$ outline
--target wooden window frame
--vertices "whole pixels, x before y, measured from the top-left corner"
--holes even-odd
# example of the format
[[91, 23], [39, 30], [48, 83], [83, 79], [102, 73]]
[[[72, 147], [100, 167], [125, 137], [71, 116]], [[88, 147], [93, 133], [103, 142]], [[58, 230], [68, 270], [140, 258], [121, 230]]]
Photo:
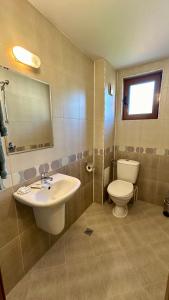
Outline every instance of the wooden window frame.
[[[123, 86], [124, 90], [123, 95], [123, 110], [122, 119], [125, 120], [132, 120], [151, 119], [156, 119], [158, 118], [159, 104], [159, 100], [161, 87], [162, 75], [162, 70], [161, 70], [159, 71], [158, 71], [133, 77], [123, 79]], [[155, 88], [154, 93], [153, 106], [152, 113], [146, 114], [130, 114], [128, 113], [129, 103], [130, 90], [130, 86], [136, 84], [149, 82], [150, 81], [155, 81]]]

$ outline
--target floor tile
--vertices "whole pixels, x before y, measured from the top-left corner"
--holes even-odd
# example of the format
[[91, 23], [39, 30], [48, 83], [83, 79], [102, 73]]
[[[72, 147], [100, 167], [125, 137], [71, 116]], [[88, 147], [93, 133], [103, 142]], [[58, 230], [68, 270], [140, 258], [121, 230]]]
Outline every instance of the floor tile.
[[128, 261], [130, 262], [132, 266], [137, 268], [142, 267], [143, 267], [149, 263], [154, 261], [156, 258], [156, 257], [151, 247], [147, 246], [143, 246], [145, 247], [142, 247], [135, 249], [134, 248], [129, 250], [126, 249], [126, 253]]
[[160, 242], [159, 243], [158, 238], [155, 243], [151, 245], [152, 250], [155, 254], [164, 264], [169, 270], [169, 262], [168, 264], [169, 260], [169, 240], [163, 241], [164, 242]]
[[33, 300], [38, 299], [46, 300], [67, 299], [68, 292], [67, 294], [68, 288], [67, 290], [68, 284], [66, 266], [63, 265], [61, 266], [46, 269], [42, 269], [37, 271], [33, 273], [31, 280], [31, 284], [32, 288], [29, 292], [27, 297], [26, 300]]
[[134, 269], [130, 267], [130, 268], [124, 270], [120, 269], [111, 274], [111, 276], [107, 282], [106, 287], [105, 285], [107, 296], [112, 294], [112, 296], [128, 293], [133, 291], [133, 289], [140, 289], [141, 287], [141, 279], [139, 275], [139, 274], [136, 273]]
[[74, 261], [80, 261], [86, 259], [91, 256], [94, 256], [94, 253], [91, 245], [89, 241], [90, 237], [83, 234], [83, 236], [79, 237], [74, 237], [71, 239], [65, 241], [65, 249], [66, 263], [68, 263]]
[[65, 263], [65, 250], [64, 239], [62, 238], [58, 240], [58, 242], [53, 245], [49, 250], [38, 262], [35, 266], [35, 268], [44, 268], [53, 267], [59, 265], [61, 265]]
[[12, 290], [8, 295], [7, 298], [7, 300], [17, 300], [26, 299], [29, 289], [30, 284], [31, 272], [28, 272], [21, 281], [18, 282], [18, 283]]
[[154, 261], [146, 264], [143, 267], [135, 268], [137, 273], [140, 275], [142, 280], [143, 286], [153, 284], [158, 284], [158, 282], [162, 282], [166, 283], [168, 278], [168, 268], [166, 268], [160, 260], [156, 259]]
[[127, 293], [122, 296], [123, 298], [121, 299], [126, 300], [150, 300], [148, 293], [143, 289], [138, 289], [138, 290]]
[[[129, 207], [129, 215], [124, 219], [119, 219], [114, 217], [112, 213], [112, 204], [106, 204], [102, 206], [96, 203], [92, 204], [83, 214], [67, 231], [39, 261], [8, 295], [7, 300], [97, 300], [164, 300], [164, 297], [169, 269], [168, 265], [169, 257], [169, 225], [168, 220], [162, 214], [162, 208], [158, 206], [140, 201], [137, 201], [134, 205]], [[88, 227], [94, 230], [91, 236], [84, 235], [84, 231]]]
[[166, 282], [160, 282], [156, 284], [152, 284], [145, 287], [145, 289], [147, 292], [149, 296], [149, 299], [152, 300], [164, 300], [165, 296], [166, 284]]

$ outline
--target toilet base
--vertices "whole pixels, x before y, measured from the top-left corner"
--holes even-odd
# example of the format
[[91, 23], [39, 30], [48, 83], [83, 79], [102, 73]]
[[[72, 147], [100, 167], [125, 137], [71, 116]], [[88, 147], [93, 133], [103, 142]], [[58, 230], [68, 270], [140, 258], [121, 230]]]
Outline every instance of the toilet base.
[[117, 205], [113, 208], [112, 212], [115, 217], [121, 218], [125, 218], [126, 217], [128, 213], [128, 209], [127, 205], [125, 206], [117, 206]]

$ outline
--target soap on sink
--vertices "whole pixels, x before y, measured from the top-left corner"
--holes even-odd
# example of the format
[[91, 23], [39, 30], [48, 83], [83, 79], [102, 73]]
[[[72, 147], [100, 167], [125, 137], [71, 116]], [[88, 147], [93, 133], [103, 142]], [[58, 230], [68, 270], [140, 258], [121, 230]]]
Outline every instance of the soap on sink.
[[30, 186], [25, 187], [27, 186], [22, 186], [24, 187], [20, 187], [17, 191], [18, 194], [26, 194], [30, 192], [31, 192], [31, 190]]

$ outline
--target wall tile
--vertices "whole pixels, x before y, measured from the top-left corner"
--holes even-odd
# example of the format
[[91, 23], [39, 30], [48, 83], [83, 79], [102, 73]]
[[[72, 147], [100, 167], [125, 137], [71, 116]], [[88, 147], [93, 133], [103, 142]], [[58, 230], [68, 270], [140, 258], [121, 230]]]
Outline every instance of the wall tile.
[[59, 160], [55, 160], [51, 162], [51, 167], [52, 171], [55, 171], [61, 167], [61, 161]]
[[81, 193], [79, 189], [73, 196], [66, 204], [66, 222], [65, 226], [66, 228], [70, 227], [81, 214], [81, 209], [78, 208], [81, 208], [81, 201], [82, 203]]
[[70, 154], [75, 153], [79, 152], [80, 148], [80, 138], [79, 140], [80, 134], [80, 120], [78, 119], [64, 119], [64, 144], [65, 144], [64, 146], [66, 150], [66, 155], [72, 155]]
[[[39, 171], [49, 170], [51, 174], [57, 172], [65, 174], [70, 173], [79, 176], [79, 167], [75, 166], [66, 167], [68, 163], [67, 159], [60, 160], [70, 155], [93, 149], [93, 108], [94, 110], [93, 92], [94, 88], [93, 77], [94, 66], [92, 61], [82, 53], [63, 35], [35, 9], [26, 0], [14, 0], [10, 4], [6, 1], [2, 1], [1, 6], [1, 11], [9, 12], [4, 16], [0, 11], [2, 27], [6, 28], [8, 27], [12, 28], [12, 35], [7, 33], [1, 35], [0, 55], [1, 63], [13, 69], [36, 79], [48, 82], [51, 86], [52, 98], [53, 125], [54, 147], [42, 150], [37, 150], [17, 155], [12, 155], [7, 159], [9, 171], [12, 181], [14, 191], [22, 184], [29, 184], [40, 177], [35, 177]], [[24, 270], [27, 271], [40, 257], [48, 248], [49, 244], [49, 235], [43, 232], [36, 227], [32, 209], [19, 203], [15, 203], [11, 196], [13, 190], [8, 190], [1, 193], [0, 200], [0, 247], [4, 246], [0, 251], [0, 261], [5, 258], [4, 273], [4, 280], [6, 289], [8, 292], [24, 273], [21, 267], [21, 251], [23, 256]], [[42, 64], [39, 72], [35, 72], [31, 69], [16, 63], [10, 55], [8, 49], [13, 45], [18, 43], [18, 39], [22, 46], [37, 54], [41, 58]], [[88, 204], [92, 191], [89, 187], [93, 179], [93, 175], [87, 175], [81, 164], [80, 178], [83, 178], [84, 186], [89, 186], [84, 189], [87, 194], [87, 205], [84, 197], [84, 201], [79, 201], [79, 195], [71, 202], [67, 217], [69, 221], [69, 225], [77, 219]], [[50, 236], [51, 243], [59, 237]], [[19, 239], [21, 239], [21, 249], [19, 247]], [[12, 243], [17, 235], [16, 242]], [[82, 157], [80, 157], [79, 164]]]
[[33, 209], [30, 207], [20, 203], [17, 200], [16, 202], [16, 206], [17, 214], [19, 234], [26, 230], [34, 224], [35, 224], [35, 220], [33, 212]]
[[55, 155], [55, 159], [67, 155], [67, 152], [65, 148], [65, 129], [64, 118], [54, 118], [53, 123], [54, 141]]
[[138, 181], [139, 193], [139, 199], [142, 199], [142, 201], [150, 202], [156, 204], [160, 204], [161, 201], [158, 200], [157, 195], [157, 181], [155, 180], [150, 179], [146, 178]]
[[93, 180], [93, 173], [90, 173], [86, 171], [86, 165], [88, 161], [90, 161], [89, 157], [86, 161], [86, 159], [82, 159], [80, 162], [80, 176], [81, 184], [84, 185], [88, 183], [88, 182]]
[[68, 165], [69, 161], [69, 158], [67, 157], [63, 157], [61, 160], [61, 164], [63, 167]]
[[32, 178], [36, 177], [36, 168], [32, 167], [33, 168], [26, 169], [24, 172], [24, 179], [27, 180], [31, 179]]
[[24, 274], [21, 251], [19, 238], [17, 237], [4, 246], [5, 247], [0, 248], [0, 262], [5, 290], [7, 294], [16, 284], [21, 278]]
[[85, 205], [85, 209], [91, 205], [93, 201], [93, 181], [91, 181], [87, 183], [84, 187], [84, 191]]
[[31, 227], [23, 232], [20, 237], [21, 239], [22, 254], [23, 256], [24, 270], [27, 271], [31, 268], [40, 257], [48, 250], [49, 246], [49, 234], [39, 229], [38, 229], [36, 225], [32, 225]]
[[[167, 87], [169, 83], [168, 78], [168, 59], [163, 60], [138, 66], [137, 67], [133, 67], [118, 71], [118, 84], [117, 88], [118, 92], [117, 97], [117, 125], [116, 144], [121, 145], [142, 146], [146, 147], [159, 148], [163, 147], [163, 143], [168, 143], [168, 139], [166, 139], [167, 133], [168, 123], [168, 115], [167, 113], [169, 105], [168, 106], [167, 97], [168, 89]], [[145, 120], [125, 121], [121, 120], [122, 99], [123, 83], [123, 78], [133, 75], [139, 74], [156, 70], [161, 68], [163, 71], [163, 76], [161, 92], [159, 114], [159, 120]], [[164, 119], [167, 119], [167, 125], [164, 124]]]
[[84, 151], [84, 149], [89, 149], [89, 150], [93, 149], [93, 120], [87, 120], [89, 121], [84, 120], [80, 120], [80, 151]]
[[164, 200], [167, 195], [168, 195], [169, 189], [169, 183], [166, 181], [157, 181], [157, 193], [156, 200], [156, 204], [162, 205], [163, 207]]
[[94, 201], [101, 203], [103, 202], [103, 189], [104, 167], [104, 156], [96, 155], [95, 156], [95, 163], [94, 180]]
[[169, 164], [169, 157], [164, 155], [151, 154], [134, 152], [135, 153], [122, 152], [118, 151], [116, 154], [116, 159], [123, 158], [132, 159], [136, 160], [140, 162], [140, 166], [138, 178], [137, 183], [139, 190], [139, 199], [159, 205], [163, 205], [163, 200], [169, 189], [169, 185], [168, 180], [169, 174], [167, 165]]
[[104, 169], [112, 165], [113, 156], [113, 152], [109, 152], [111, 153], [105, 154], [104, 159]]
[[81, 160], [83, 155], [82, 156], [82, 152], [79, 152], [77, 155], [77, 159], [80, 160]]
[[76, 154], [73, 154], [69, 156], [69, 163], [71, 163], [75, 161], [76, 161]]
[[0, 247], [4, 246], [4, 245], [10, 241], [15, 237], [18, 235], [18, 230], [16, 214], [15, 202], [12, 196], [12, 189], [8, 189], [6, 190], [1, 192], [0, 195], [0, 229], [1, 227], [0, 234]]
[[52, 89], [52, 95], [51, 95], [53, 100], [52, 103], [52, 113], [54, 118], [63, 118], [64, 110], [64, 99], [66, 91], [65, 89], [65, 85], [64, 80], [65, 82], [64, 74], [61, 73], [60, 76], [57, 76], [56, 81]]
[[48, 172], [49, 170], [49, 164], [47, 163], [43, 164], [42, 163], [39, 167], [39, 174], [40, 174], [44, 172]]
[[139, 158], [141, 168], [149, 168], [155, 170], [153, 169], [158, 169], [160, 161], [160, 156], [153, 154], [139, 154], [138, 156], [138, 160]]
[[96, 179], [95, 177], [94, 186], [94, 200], [95, 202], [102, 203], [103, 199], [103, 180], [99, 179]]
[[88, 185], [85, 185], [81, 187], [80, 194], [80, 202], [78, 202], [78, 210], [80, 214], [82, 214], [88, 206], [87, 203], [87, 199], [86, 188], [87, 190], [86, 186]]
[[65, 89], [66, 90], [69, 97], [65, 99], [64, 104], [64, 118], [67, 119], [71, 118], [75, 119], [79, 119], [80, 115], [80, 88], [77, 81], [74, 81], [74, 79], [72, 77], [72, 76], [67, 78], [67, 83]]
[[70, 176], [76, 177], [76, 178], [80, 179], [80, 161], [75, 161], [67, 165], [66, 170], [67, 168], [67, 174]]

